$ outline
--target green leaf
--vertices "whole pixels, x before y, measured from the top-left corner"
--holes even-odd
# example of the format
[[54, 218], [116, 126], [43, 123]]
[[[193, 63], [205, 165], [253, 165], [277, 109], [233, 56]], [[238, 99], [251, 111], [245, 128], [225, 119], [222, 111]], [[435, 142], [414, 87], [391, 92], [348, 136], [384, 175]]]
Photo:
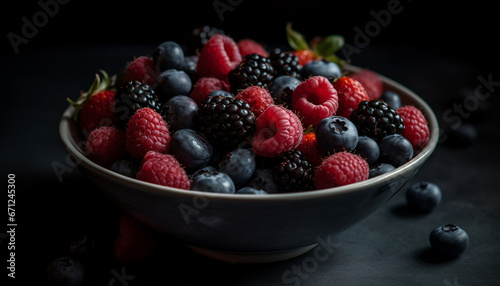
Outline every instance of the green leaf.
[[319, 55], [326, 58], [340, 50], [344, 44], [344, 37], [343, 37], [339, 35], [330, 35], [319, 42], [314, 51]]
[[286, 34], [288, 43], [295, 51], [302, 50], [310, 49], [308, 44], [303, 35], [296, 31], [291, 28], [291, 22], [288, 22], [286, 28]]
[[323, 58], [329, 61], [333, 62], [337, 64], [342, 68], [346, 63], [346, 61], [340, 58], [336, 55], [334, 54], [329, 55], [324, 57]]

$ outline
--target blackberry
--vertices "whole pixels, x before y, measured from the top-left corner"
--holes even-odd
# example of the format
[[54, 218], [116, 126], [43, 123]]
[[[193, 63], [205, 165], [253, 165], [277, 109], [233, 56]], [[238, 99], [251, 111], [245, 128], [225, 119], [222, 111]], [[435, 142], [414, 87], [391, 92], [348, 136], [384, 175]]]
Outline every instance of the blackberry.
[[240, 91], [250, 86], [254, 85], [266, 88], [273, 78], [275, 72], [270, 59], [255, 53], [245, 56], [239, 66], [237, 67], [228, 74], [228, 78], [232, 94], [236, 94]]
[[194, 29], [191, 33], [186, 36], [186, 46], [187, 54], [190, 55], [198, 54], [204, 46], [209, 39], [213, 36], [217, 34], [226, 34], [223, 30], [212, 26], [204, 25], [205, 26], [200, 26]]
[[350, 119], [357, 127], [359, 135], [361, 136], [365, 135], [378, 141], [388, 135], [397, 134], [401, 134], [404, 129], [404, 125], [403, 120], [399, 114], [385, 102], [381, 100], [373, 100], [369, 101], [364, 101], [360, 102], [357, 108], [350, 114]]
[[147, 84], [136, 81], [129, 81], [120, 86], [117, 91], [115, 97], [115, 112], [120, 122], [120, 126], [122, 129], [126, 128], [128, 121], [135, 113], [139, 109], [146, 107], [153, 109], [159, 113], [161, 113], [162, 105], [153, 89]]
[[272, 65], [275, 71], [275, 76], [286, 75], [301, 79], [301, 75], [303, 67], [299, 63], [298, 57], [289, 52], [285, 52], [277, 48], [272, 51], [269, 57]]
[[222, 96], [209, 96], [200, 104], [196, 124], [197, 128], [217, 147], [224, 150], [234, 150], [239, 144], [252, 135], [255, 128], [255, 117], [248, 103], [240, 99], [233, 98]]
[[314, 189], [313, 176], [313, 169], [311, 163], [305, 159], [303, 153], [299, 150], [296, 149], [291, 151], [286, 152], [282, 155], [277, 157], [275, 163], [275, 180], [279, 187], [281, 192], [286, 192], [305, 191]]

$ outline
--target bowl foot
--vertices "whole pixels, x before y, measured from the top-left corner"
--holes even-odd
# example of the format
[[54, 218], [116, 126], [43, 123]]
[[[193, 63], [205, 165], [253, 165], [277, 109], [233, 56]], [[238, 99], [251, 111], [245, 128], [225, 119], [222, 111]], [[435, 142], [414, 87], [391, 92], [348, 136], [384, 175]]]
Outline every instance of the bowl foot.
[[232, 252], [215, 250], [203, 248], [187, 244], [185, 245], [195, 252], [202, 255], [212, 259], [226, 262], [235, 264], [240, 263], [265, 263], [282, 261], [296, 257], [308, 252], [318, 245], [316, 244], [290, 249], [274, 251], [256, 252]]

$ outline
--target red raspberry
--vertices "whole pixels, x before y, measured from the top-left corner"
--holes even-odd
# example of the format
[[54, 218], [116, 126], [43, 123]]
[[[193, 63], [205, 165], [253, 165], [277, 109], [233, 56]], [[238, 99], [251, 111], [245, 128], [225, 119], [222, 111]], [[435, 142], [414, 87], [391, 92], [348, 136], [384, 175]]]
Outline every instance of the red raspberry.
[[167, 153], [169, 150], [170, 135], [167, 124], [159, 113], [148, 107], [139, 109], [130, 119], [126, 131], [126, 147], [130, 154], [137, 159], [142, 160], [144, 156], [148, 151], [153, 150], [162, 153]]
[[267, 89], [257, 86], [249, 86], [243, 90], [238, 93], [235, 97], [243, 100], [251, 105], [251, 110], [254, 114], [256, 118], [260, 116], [268, 107], [274, 104], [274, 100]]
[[367, 69], [362, 69], [362, 70], [351, 75], [351, 77], [355, 79], [361, 83], [366, 91], [370, 100], [379, 99], [383, 92], [383, 84], [378, 74], [374, 72]]
[[307, 160], [311, 163], [313, 167], [318, 167], [322, 163], [325, 153], [318, 144], [314, 131], [309, 132], [307, 131], [303, 134], [303, 138], [301, 144], [296, 148], [303, 153]]
[[366, 91], [363, 87], [362, 84], [353, 78], [352, 77], [342, 76], [335, 81], [333, 86], [338, 91], [338, 96], [339, 106], [336, 115], [341, 116], [346, 118], [350, 118], [351, 113], [357, 108], [359, 103], [363, 101], [369, 101], [369, 97]]
[[212, 76], [223, 80], [228, 81], [227, 76], [230, 71], [237, 67], [237, 66], [242, 60], [242, 58], [237, 45], [232, 38], [221, 34], [216, 34], [208, 40], [200, 53], [196, 69], [198, 76], [203, 77], [210, 77]]
[[194, 85], [192, 90], [190, 96], [197, 104], [201, 104], [209, 95], [211, 91], [218, 90], [224, 90], [229, 92], [229, 84], [223, 80], [213, 77], [203, 77], [198, 79]]
[[313, 181], [317, 189], [325, 189], [349, 184], [365, 180], [369, 178], [369, 166], [366, 160], [355, 154], [345, 151], [335, 153], [324, 160], [322, 164], [317, 169], [313, 177]]
[[299, 118], [291, 111], [282, 106], [272, 105], [263, 112], [256, 120], [255, 132], [252, 141], [252, 147], [255, 153], [258, 155], [266, 157], [274, 157], [284, 152], [297, 148], [302, 140], [303, 128]]
[[157, 249], [159, 242], [157, 234], [155, 231], [128, 214], [125, 214], [120, 217], [120, 226], [119, 233], [115, 239], [113, 249], [116, 257], [119, 261], [128, 262], [143, 260], [150, 256]]
[[336, 113], [338, 106], [338, 99], [337, 92], [328, 79], [322, 76], [314, 76], [299, 84], [295, 89], [292, 95], [292, 101], [291, 99], [292, 108], [297, 115], [302, 118], [302, 124], [306, 127], [310, 125], [315, 125], [325, 118], [333, 115]]
[[149, 85], [154, 87], [157, 83], [157, 79], [160, 73], [159, 69], [156, 66], [153, 61], [153, 59], [147, 56], [140, 56], [130, 63], [127, 68], [124, 75], [124, 82], [133, 81], [138, 81]]
[[410, 141], [415, 151], [420, 150], [425, 147], [428, 141], [430, 136], [430, 132], [427, 121], [424, 115], [421, 110], [415, 107], [410, 105], [405, 105], [407, 106], [400, 107], [397, 112], [403, 120], [404, 124], [404, 129], [402, 133], [403, 136]]
[[269, 54], [261, 44], [251, 39], [241, 39], [237, 44], [242, 58], [249, 54], [256, 53], [264, 57], [268, 57], [270, 55]]
[[125, 133], [116, 127], [110, 127], [104, 126], [93, 130], [90, 134], [86, 143], [86, 148], [88, 155], [87, 155], [89, 159], [98, 164], [105, 167], [110, 167], [112, 163], [118, 160], [126, 154], [125, 141]]
[[185, 170], [175, 158], [175, 157], [169, 154], [164, 154], [153, 151], [149, 151], [144, 157], [136, 177], [139, 180], [170, 187], [188, 190], [190, 189], [190, 180]]

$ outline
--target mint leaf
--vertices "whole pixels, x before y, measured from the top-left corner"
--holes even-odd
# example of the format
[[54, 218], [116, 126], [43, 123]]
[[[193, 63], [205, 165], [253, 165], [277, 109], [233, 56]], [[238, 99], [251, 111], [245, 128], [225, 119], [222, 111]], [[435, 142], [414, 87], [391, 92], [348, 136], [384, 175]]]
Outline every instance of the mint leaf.
[[345, 42], [343, 37], [339, 35], [330, 35], [319, 42], [317, 46], [315, 48], [315, 52], [319, 55], [326, 58], [333, 54], [334, 54], [341, 49]]
[[286, 33], [288, 44], [295, 50], [304, 50], [309, 49], [309, 46], [303, 35], [296, 31], [291, 28], [291, 22], [288, 22], [286, 28]]

